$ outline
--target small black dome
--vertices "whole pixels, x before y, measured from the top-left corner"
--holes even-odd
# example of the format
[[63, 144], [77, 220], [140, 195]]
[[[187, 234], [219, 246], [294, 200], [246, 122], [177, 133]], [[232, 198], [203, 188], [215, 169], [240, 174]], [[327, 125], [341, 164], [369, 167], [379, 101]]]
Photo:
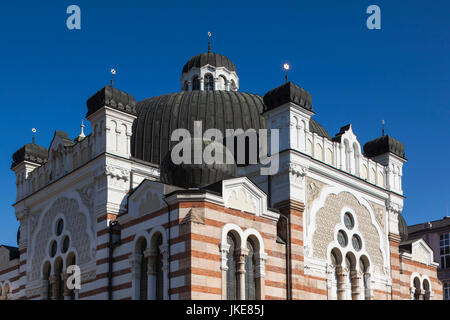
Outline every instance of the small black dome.
[[134, 97], [125, 92], [113, 87], [109, 86], [105, 86], [87, 100], [87, 104], [88, 110], [87, 117], [105, 106], [135, 115], [136, 115], [136, 102]]
[[184, 65], [182, 73], [190, 72], [188, 71], [195, 67], [200, 68], [208, 64], [215, 67], [223, 67], [227, 68], [231, 72], [236, 72], [236, 68], [234, 64], [227, 57], [223, 55], [211, 52], [206, 53], [202, 53], [193, 57]]
[[41, 146], [34, 143], [28, 143], [13, 154], [13, 159], [12, 168], [24, 161], [29, 161], [40, 164], [47, 162], [48, 156], [48, 150], [44, 147]]
[[399, 141], [388, 135], [384, 135], [380, 137], [366, 143], [363, 148], [366, 156], [371, 157], [377, 156], [383, 154], [390, 152], [402, 158], [405, 158], [405, 148], [403, 144]]
[[398, 225], [401, 242], [409, 240], [408, 239], [408, 233], [407, 224], [405, 220], [401, 214], [399, 214], [398, 217]]
[[269, 111], [289, 102], [292, 102], [300, 106], [309, 111], [313, 111], [312, 106], [312, 97], [310, 93], [302, 88], [291, 82], [286, 82], [286, 83], [278, 87], [271, 90], [265, 94], [263, 99], [265, 106], [265, 111]]
[[312, 118], [311, 118], [309, 122], [309, 130], [311, 133], [315, 133], [319, 135], [320, 137], [324, 137], [330, 140], [332, 140], [332, 138], [325, 128]]
[[[174, 164], [171, 155], [171, 150], [167, 153], [161, 165], [160, 178], [163, 183], [178, 186], [184, 188], [199, 188], [207, 186], [226, 179], [236, 177], [237, 167], [234, 162], [229, 164], [225, 163], [225, 155], [228, 154], [233, 160], [233, 156], [229, 150], [221, 143], [214, 141], [199, 139], [191, 139], [186, 141], [186, 145], [191, 148], [191, 164], [180, 163], [182, 164]], [[220, 150], [220, 153], [215, 155], [223, 159], [222, 163], [216, 163], [208, 164], [202, 159], [201, 164], [194, 164], [194, 154], [199, 153], [203, 154], [203, 152], [207, 146], [212, 146], [216, 150]], [[199, 140], [199, 144], [194, 143]], [[196, 149], [201, 146], [201, 150]]]

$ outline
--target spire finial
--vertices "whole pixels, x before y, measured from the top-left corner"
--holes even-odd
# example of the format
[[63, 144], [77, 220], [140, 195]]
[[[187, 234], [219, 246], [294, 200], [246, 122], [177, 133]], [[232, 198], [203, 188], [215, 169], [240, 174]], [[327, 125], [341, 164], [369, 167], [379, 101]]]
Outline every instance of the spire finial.
[[386, 135], [385, 134], [385, 120], [382, 120], [382, 136]]
[[35, 144], [35, 135], [37, 131], [36, 128], [32, 128], [32, 132], [33, 134], [32, 139], [32, 143]]
[[208, 53], [211, 53], [211, 37], [212, 35], [210, 31], [208, 31], [208, 35], [209, 39], [208, 44]]
[[112, 75], [111, 79], [111, 83], [110, 85], [112, 89], [113, 86], [114, 76], [116, 73], [116, 71], [113, 67], [110, 71]]
[[81, 126], [81, 132], [79, 136], [79, 137], [83, 138], [85, 137], [84, 130], [85, 126], [83, 120], [81, 122], [80, 128]]
[[286, 74], [285, 75], [286, 84], [288, 81], [288, 70], [290, 69], [290, 65], [287, 63], [286, 62], [283, 66], [284, 69]]

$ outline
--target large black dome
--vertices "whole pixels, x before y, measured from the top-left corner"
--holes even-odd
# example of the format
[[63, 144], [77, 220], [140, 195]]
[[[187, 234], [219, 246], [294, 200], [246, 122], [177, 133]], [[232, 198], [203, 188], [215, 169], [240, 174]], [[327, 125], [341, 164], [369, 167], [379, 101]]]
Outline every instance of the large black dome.
[[236, 68], [234, 64], [227, 57], [223, 55], [211, 52], [206, 53], [202, 53], [191, 58], [184, 66], [182, 72], [183, 73], [189, 72], [193, 67], [200, 68], [208, 64], [215, 67], [223, 67], [227, 68], [230, 72], [236, 72]]
[[[201, 139], [192, 139], [185, 142], [191, 149], [190, 163], [173, 164], [171, 152], [168, 152], [161, 164], [160, 178], [163, 183], [174, 185], [184, 188], [199, 188], [207, 186], [223, 180], [236, 177], [237, 171], [237, 167], [234, 161], [231, 163], [226, 163], [227, 156], [233, 158], [232, 153], [222, 143], [213, 141]], [[194, 154], [199, 152], [203, 154], [208, 144], [219, 152], [215, 155], [223, 161], [216, 163], [208, 164], [204, 161], [199, 164], [194, 164]], [[198, 142], [196, 146], [195, 141]]]
[[132, 141], [132, 156], [154, 164], [160, 165], [168, 151], [178, 142], [170, 142], [171, 134], [175, 129], [182, 128], [189, 130], [193, 138], [194, 130], [194, 121], [202, 121], [203, 132], [208, 129], [217, 128], [225, 135], [225, 129], [253, 129], [257, 130], [266, 128], [266, 121], [262, 115], [263, 109], [263, 98], [257, 95], [233, 91], [185, 91], [154, 97], [136, 103], [137, 119], [134, 123]]

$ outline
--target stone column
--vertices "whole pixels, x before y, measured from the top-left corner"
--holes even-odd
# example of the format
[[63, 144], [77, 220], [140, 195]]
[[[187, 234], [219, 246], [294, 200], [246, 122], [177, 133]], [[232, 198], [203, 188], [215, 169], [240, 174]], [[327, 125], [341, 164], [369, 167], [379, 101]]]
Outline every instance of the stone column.
[[144, 257], [147, 258], [147, 294], [148, 300], [156, 300], [156, 264], [157, 252], [158, 251], [149, 249], [145, 251], [144, 252]]
[[69, 276], [68, 275], [67, 273], [61, 273], [61, 285], [65, 287], [63, 287], [64, 289], [63, 295], [64, 300], [69, 300], [73, 299], [71, 297], [72, 290], [69, 289], [67, 284], [67, 280]]
[[364, 295], [364, 299], [367, 300], [372, 300], [373, 298], [373, 291], [371, 285], [371, 279], [370, 274], [369, 272], [365, 272], [363, 276], [364, 286], [365, 290]]
[[51, 286], [52, 291], [51, 294], [51, 300], [57, 300], [58, 298], [59, 288], [59, 284], [58, 277], [55, 275], [53, 275], [49, 277], [49, 279]]
[[199, 78], [200, 86], [200, 91], [204, 91], [204, 78], [202, 77]]
[[425, 290], [421, 289], [417, 292], [419, 292], [418, 300], [424, 300], [425, 298]]
[[47, 280], [41, 280], [40, 297], [41, 300], [47, 300], [50, 293], [48, 291], [48, 287], [49, 281]]
[[337, 299], [340, 300], [345, 300], [346, 296], [346, 288], [345, 283], [346, 278], [348, 275], [348, 270], [345, 268], [341, 266], [336, 266], [337, 284]]
[[415, 296], [416, 288], [414, 287], [410, 287], [410, 296], [411, 300], [415, 300]]
[[248, 254], [248, 249], [246, 248], [241, 248], [238, 254], [238, 261], [237, 272], [239, 275], [239, 284], [238, 282], [239, 288], [239, 297], [236, 298], [239, 300], [245, 300], [245, 272], [246, 274], [245, 267], [245, 259]]
[[230, 246], [229, 244], [222, 244], [220, 245], [221, 255], [221, 263], [222, 291], [221, 289], [222, 295], [222, 299], [225, 300], [227, 299], [227, 273], [228, 269], [227, 260], [227, 256], [229, 252]]
[[163, 285], [163, 299], [168, 300], [169, 298], [168, 281], [170, 281], [169, 276], [169, 249], [168, 244], [163, 244], [159, 246], [160, 254], [162, 255], [162, 259]]
[[135, 254], [130, 256], [131, 258], [130, 264], [131, 264], [132, 277], [132, 281], [134, 285], [134, 299], [138, 300], [139, 299], [140, 291], [140, 277], [141, 263], [143, 258], [143, 254]]
[[189, 80], [187, 83], [188, 83], [188, 91], [192, 91], [192, 81]]
[[231, 85], [229, 80], [226, 80], [225, 86], [226, 90], [226, 91], [230, 91], [230, 89]]
[[360, 300], [360, 294], [361, 296], [360, 288], [360, 284], [362, 276], [362, 273], [358, 271], [354, 270], [350, 272], [351, 280], [351, 290], [352, 300]]
[[219, 79], [219, 77], [215, 77], [217, 78], [214, 78], [214, 91], [218, 91], [219, 89], [219, 82], [220, 84]]
[[256, 291], [256, 299], [260, 300], [264, 300], [265, 298], [264, 281], [265, 283], [265, 260], [267, 260], [267, 255], [268, 254], [256, 252], [258, 253], [255, 253], [256, 263], [256, 267], [255, 265], [256, 272], [255, 277], [259, 280], [257, 281], [256, 282], [257, 286]]

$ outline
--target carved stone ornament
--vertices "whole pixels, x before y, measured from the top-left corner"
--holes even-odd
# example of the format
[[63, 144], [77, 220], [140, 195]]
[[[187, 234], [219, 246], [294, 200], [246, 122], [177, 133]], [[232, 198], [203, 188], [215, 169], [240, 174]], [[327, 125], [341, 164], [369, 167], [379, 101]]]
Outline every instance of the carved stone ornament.
[[290, 162], [289, 165], [288, 170], [290, 174], [302, 177], [306, 176], [307, 172], [308, 172], [308, 168], [299, 164], [294, 163]]
[[64, 197], [62, 197], [55, 200], [51, 207], [45, 212], [41, 214], [40, 222], [36, 224], [39, 228], [32, 237], [32, 249], [30, 253], [31, 267], [31, 281], [39, 279], [42, 271], [41, 267], [44, 260], [49, 259], [48, 254], [48, 249], [50, 241], [54, 236], [54, 223], [59, 216], [65, 218], [64, 231], [71, 235], [71, 246], [75, 249], [78, 254], [78, 261], [80, 265], [90, 262], [95, 258], [92, 254], [93, 243], [91, 241], [93, 235], [88, 227], [89, 222], [85, 213], [81, 212], [77, 200]]
[[402, 212], [402, 206], [398, 204], [393, 202], [393, 201], [389, 199], [387, 200], [386, 201], [386, 210], [392, 212], [399, 214]]
[[116, 167], [109, 165], [108, 164], [105, 168], [105, 174], [112, 177], [120, 180], [121, 179], [125, 180], [123, 181], [128, 181], [129, 179], [129, 170], [124, 169], [122, 168]]

